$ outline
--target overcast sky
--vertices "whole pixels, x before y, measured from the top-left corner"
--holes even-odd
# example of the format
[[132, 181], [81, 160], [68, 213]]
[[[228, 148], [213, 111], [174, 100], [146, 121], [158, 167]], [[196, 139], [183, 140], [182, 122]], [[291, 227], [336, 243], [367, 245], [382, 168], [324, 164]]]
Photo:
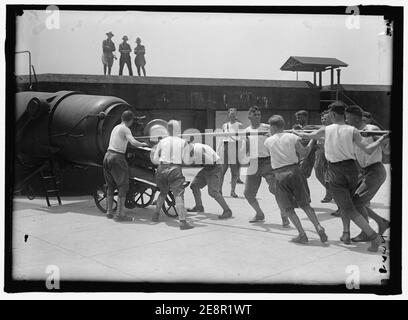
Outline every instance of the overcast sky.
[[[32, 54], [32, 62], [37, 73], [102, 74], [101, 54], [102, 55], [101, 43], [106, 38], [105, 33], [111, 30], [115, 35], [113, 39], [117, 48], [123, 35], [127, 35], [133, 49], [137, 35], [141, 38], [146, 48], [147, 72], [149, 76], [230, 78], [296, 80], [295, 72], [284, 72], [279, 69], [290, 55], [305, 56], [330, 57], [337, 58], [350, 65], [342, 71], [342, 83], [381, 84], [391, 84], [391, 38], [384, 35], [385, 25], [382, 17], [360, 16], [360, 29], [350, 29], [346, 27], [346, 16], [296, 15], [201, 13], [104, 12], [72, 11], [60, 11], [59, 29], [47, 29], [46, 22], [50, 15], [44, 11], [25, 11], [23, 16], [17, 18], [17, 35], [16, 50], [30, 50]], [[16, 74], [27, 74], [26, 57], [19, 55], [16, 61]], [[313, 80], [312, 73], [300, 73], [299, 80]], [[328, 84], [331, 75], [327, 71], [323, 78], [323, 84]], [[112, 74], [118, 74], [118, 59], [114, 64]]]

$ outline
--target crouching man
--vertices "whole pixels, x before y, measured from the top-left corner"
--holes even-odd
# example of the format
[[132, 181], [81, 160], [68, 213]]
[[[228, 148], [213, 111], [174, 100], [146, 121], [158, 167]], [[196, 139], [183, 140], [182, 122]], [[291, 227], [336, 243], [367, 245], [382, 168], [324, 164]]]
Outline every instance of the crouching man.
[[208, 188], [208, 194], [217, 201], [217, 203], [223, 208], [223, 213], [217, 218], [222, 219], [226, 219], [232, 217], [232, 212], [222, 195], [220, 191], [220, 188], [223, 177], [223, 166], [218, 155], [210, 146], [199, 143], [190, 142], [189, 145], [190, 163], [203, 164], [205, 167], [198, 172], [190, 186], [194, 196], [195, 202], [195, 206], [187, 211], [192, 212], [204, 212], [204, 208], [202, 202], [200, 189], [204, 188], [207, 184]]
[[[133, 125], [134, 117], [133, 111], [123, 111], [121, 118], [122, 122], [113, 129], [110, 136], [109, 146], [103, 161], [103, 170], [104, 176], [107, 186], [107, 218], [113, 218], [117, 221], [130, 221], [134, 219], [125, 215], [124, 210], [124, 205], [127, 193], [129, 189], [129, 177], [128, 164], [126, 160], [125, 154], [128, 142], [135, 147], [147, 146], [146, 144], [138, 141], [134, 138], [129, 128]], [[113, 214], [113, 198], [115, 188], [118, 188], [117, 212], [115, 216]]]
[[187, 142], [176, 135], [180, 133], [180, 125], [178, 121], [174, 120], [170, 120], [167, 125], [169, 136], [163, 139], [157, 144], [153, 154], [153, 163], [158, 164], [158, 167], [156, 173], [156, 183], [160, 191], [152, 221], [158, 222], [161, 208], [162, 208], [169, 191], [171, 191], [175, 198], [176, 205], [176, 209], [179, 215], [180, 229], [183, 230], [194, 228], [186, 222], [186, 210], [184, 204], [184, 188], [185, 178], [183, 175], [181, 166], [183, 162], [189, 162], [189, 148]]
[[320, 238], [321, 242], [327, 242], [327, 236], [324, 229], [320, 224], [314, 210], [310, 205], [310, 193], [306, 178], [299, 167], [299, 157], [306, 157], [312, 147], [313, 142], [312, 139], [305, 148], [301, 143], [301, 139], [294, 134], [284, 132], [285, 123], [283, 117], [279, 115], [274, 115], [269, 120], [270, 130], [271, 136], [265, 140], [265, 146], [268, 150], [271, 158], [271, 164], [276, 182], [276, 186], [275, 196], [279, 206], [294, 225], [299, 232], [299, 236], [291, 241], [304, 244], [308, 242], [308, 238], [294, 209], [299, 205], [303, 210], [313, 224]]

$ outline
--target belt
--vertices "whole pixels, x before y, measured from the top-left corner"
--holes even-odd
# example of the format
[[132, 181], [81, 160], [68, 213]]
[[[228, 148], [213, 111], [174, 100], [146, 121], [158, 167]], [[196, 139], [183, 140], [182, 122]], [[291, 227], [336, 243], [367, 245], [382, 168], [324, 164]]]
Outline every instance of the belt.
[[125, 155], [125, 153], [123, 153], [110, 149], [109, 149], [106, 151], [113, 153], [121, 155]]
[[277, 171], [279, 170], [288, 168], [294, 166], [298, 166], [298, 164], [296, 163], [288, 165], [287, 165], [274, 169], [276, 168], [272, 168], [272, 171]]
[[345, 160], [336, 162], [332, 162], [328, 161], [329, 164], [332, 164], [337, 165], [345, 163], [344, 164], [351, 162], [355, 162], [355, 159], [349, 159]]
[[377, 165], [382, 164], [382, 162], [376, 162], [372, 164], [365, 167], [362, 167], [363, 170], [368, 170], [368, 169]]
[[181, 164], [169, 163], [167, 163], [162, 161], [161, 160], [160, 165], [165, 166], [181, 166]]
[[203, 164], [203, 167], [209, 169], [213, 169], [217, 167], [218, 166], [223, 166], [220, 164], [215, 163], [213, 164]]

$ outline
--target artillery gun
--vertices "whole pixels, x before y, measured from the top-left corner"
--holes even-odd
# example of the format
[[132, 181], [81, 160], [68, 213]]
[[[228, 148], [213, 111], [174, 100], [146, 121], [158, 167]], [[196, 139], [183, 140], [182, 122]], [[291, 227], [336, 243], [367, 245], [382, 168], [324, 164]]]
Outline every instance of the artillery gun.
[[[61, 205], [59, 186], [63, 180], [66, 169], [73, 166], [85, 170], [90, 167], [96, 168], [99, 176], [94, 182], [92, 194], [96, 205], [101, 211], [106, 212], [107, 207], [106, 198], [106, 188], [103, 183], [102, 165], [104, 156], [109, 144], [110, 134], [113, 128], [121, 122], [121, 114], [126, 110], [137, 111], [125, 101], [117, 97], [89, 95], [73, 91], [61, 91], [53, 93], [28, 91], [16, 93], [15, 157], [14, 162], [14, 193], [23, 193], [31, 199], [35, 197], [33, 183], [39, 177], [42, 183], [48, 207], [50, 198], [53, 194]], [[137, 148], [129, 146], [126, 152], [126, 157], [129, 164], [130, 187], [126, 200], [126, 208], [146, 207], [152, 203], [158, 189], [155, 183], [155, 173], [156, 167], [150, 160], [151, 147]], [[143, 116], [137, 118], [134, 125], [131, 129], [134, 135], [140, 135], [149, 131], [150, 127], [157, 124], [158, 119], [144, 125]], [[173, 194], [169, 193], [163, 211], [168, 215], [173, 217], [177, 216]], [[146, 138], [146, 142], [152, 146], [150, 140]], [[79, 179], [78, 185], [82, 183]]]

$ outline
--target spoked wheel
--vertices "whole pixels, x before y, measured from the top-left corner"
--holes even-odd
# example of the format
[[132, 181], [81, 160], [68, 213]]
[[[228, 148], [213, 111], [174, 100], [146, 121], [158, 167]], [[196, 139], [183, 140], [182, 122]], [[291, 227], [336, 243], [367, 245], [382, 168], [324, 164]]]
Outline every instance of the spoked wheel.
[[154, 198], [156, 192], [157, 191], [150, 187], [146, 187], [139, 185], [132, 185], [126, 197], [125, 206], [126, 208], [130, 209], [134, 209], [135, 207], [144, 208], [150, 205], [152, 202]]
[[[103, 186], [97, 187], [94, 192], [93, 195], [94, 200], [96, 205], [101, 212], [106, 213], [107, 211], [107, 187], [108, 186], [104, 185]], [[117, 207], [117, 203], [118, 191], [116, 190], [114, 191], [113, 206], [113, 211], [116, 211]]]
[[30, 200], [36, 199], [35, 198], [35, 194], [34, 190], [31, 185], [28, 185], [25, 190], [26, 197]]
[[167, 195], [165, 202], [163, 206], [163, 211], [166, 215], [170, 217], [175, 218], [178, 216], [178, 213], [176, 209], [175, 203], [175, 199], [172, 193], [170, 191]]

